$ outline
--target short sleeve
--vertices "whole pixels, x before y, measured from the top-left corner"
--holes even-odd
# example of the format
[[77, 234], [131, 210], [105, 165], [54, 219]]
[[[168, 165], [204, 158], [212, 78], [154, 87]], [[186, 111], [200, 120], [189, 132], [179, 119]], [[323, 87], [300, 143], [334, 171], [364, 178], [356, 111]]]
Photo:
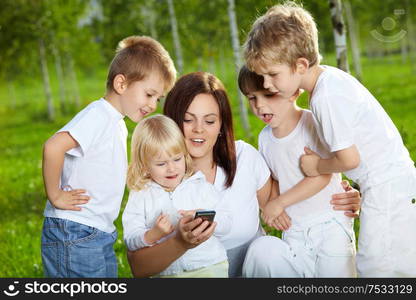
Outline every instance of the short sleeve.
[[146, 227], [145, 208], [144, 204], [146, 200], [141, 198], [142, 193], [135, 191], [131, 191], [125, 208], [122, 215], [123, 235], [125, 243], [128, 249], [132, 251], [145, 247], [150, 246], [144, 239], [144, 235], [148, 229]]
[[205, 181], [201, 187], [200, 191], [203, 191], [204, 199], [204, 203], [213, 203], [213, 208], [216, 212], [215, 219], [214, 219], [217, 224], [214, 234], [215, 236], [219, 237], [227, 235], [231, 230], [233, 221], [232, 219], [232, 215], [229, 201], [226, 202], [227, 198], [222, 198], [213, 185]]
[[[267, 132], [267, 127], [266, 127], [259, 133], [258, 140], [258, 151], [266, 164], [267, 166], [267, 158], [265, 157], [265, 153], [267, 141], [266, 134], [267, 136], [266, 130]], [[270, 172], [270, 174], [274, 180], [279, 181], [278, 177], [278, 173], [276, 169], [275, 172]], [[269, 170], [271, 169], [268, 166]]]
[[242, 143], [243, 148], [241, 152], [238, 156], [238, 163], [245, 164], [247, 168], [251, 173], [256, 183], [257, 190], [260, 190], [266, 183], [270, 176], [270, 171], [268, 166], [261, 154], [251, 145], [245, 142], [239, 141], [239, 143]]
[[314, 115], [316, 126], [316, 128], [320, 134], [320, 138], [326, 143], [330, 151], [333, 152], [348, 148], [354, 144], [354, 133], [353, 126], [355, 118], [357, 115], [357, 105], [347, 97], [348, 95], [321, 93], [323, 94], [319, 97], [314, 98], [311, 104], [311, 109]]
[[331, 154], [329, 150], [325, 145], [323, 141], [319, 137], [318, 132], [316, 128], [316, 123], [312, 114], [310, 111], [304, 111], [305, 116], [304, 117], [304, 125], [302, 128], [303, 140], [306, 147], [317, 153], [321, 158], [327, 159], [331, 157]]
[[95, 140], [103, 134], [109, 123], [107, 115], [102, 111], [94, 107], [87, 108], [77, 114], [71, 121], [57, 132], [67, 132], [79, 143], [79, 147], [71, 149], [67, 152], [67, 154], [79, 157], [85, 156], [85, 155], [93, 144]]

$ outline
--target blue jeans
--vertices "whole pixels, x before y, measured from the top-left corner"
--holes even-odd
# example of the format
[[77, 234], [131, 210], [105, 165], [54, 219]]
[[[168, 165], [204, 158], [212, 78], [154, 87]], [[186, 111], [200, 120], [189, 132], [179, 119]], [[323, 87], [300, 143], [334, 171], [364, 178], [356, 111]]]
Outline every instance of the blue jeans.
[[117, 232], [109, 233], [104, 232], [92, 227], [64, 219], [46, 217], [43, 224], [41, 245], [42, 259], [45, 276], [54, 278], [63, 277], [77, 278], [88, 277], [98, 277], [102, 278], [107, 277], [118, 277], [117, 262], [113, 246], [117, 238]]

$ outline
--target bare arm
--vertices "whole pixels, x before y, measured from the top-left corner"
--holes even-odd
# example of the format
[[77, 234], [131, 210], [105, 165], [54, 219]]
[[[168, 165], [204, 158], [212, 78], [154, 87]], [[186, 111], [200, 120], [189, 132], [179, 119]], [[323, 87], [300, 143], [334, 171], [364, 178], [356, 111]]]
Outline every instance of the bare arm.
[[165, 269], [174, 261], [183, 255], [187, 250], [177, 238], [173, 237], [151, 247], [142, 248], [136, 251], [128, 251], [127, 255], [129, 264], [134, 277], [139, 278], [149, 277], [161, 272]]
[[[286, 208], [291, 205], [304, 200], [314, 195], [320, 191], [327, 186], [330, 181], [332, 175], [321, 175], [314, 177], [306, 177], [294, 186], [279, 196], [269, 201], [263, 210], [262, 215], [263, 220], [270, 226], [277, 225], [276, 228], [279, 229], [287, 230], [290, 225], [290, 223], [287, 217], [281, 214], [286, 214], [285, 211]], [[279, 218], [278, 222], [274, 221]]]
[[263, 209], [268, 201], [272, 192], [273, 182], [272, 178], [270, 177], [269, 177], [265, 184], [264, 183], [263, 187], [258, 190], [257, 191], [257, 197], [260, 208]]
[[206, 241], [213, 233], [217, 224], [214, 221], [210, 226], [208, 221], [202, 222], [201, 218], [194, 219], [190, 216], [185, 216], [178, 221], [177, 234], [159, 244], [150, 247], [142, 248], [136, 251], [129, 251], [127, 254], [129, 264], [134, 277], [140, 277], [138, 278], [148, 277], [159, 273], [166, 269], [169, 265], [184, 254], [189, 249], [193, 248]]
[[347, 171], [355, 168], [359, 166], [360, 160], [360, 156], [358, 150], [355, 145], [348, 148], [338, 151], [336, 151], [334, 156], [329, 159], [319, 159], [318, 170], [319, 174], [324, 174], [339, 173]]
[[333, 157], [328, 159], [323, 159], [316, 153], [309, 149], [310, 148], [305, 147], [305, 154], [301, 156], [300, 163], [302, 170], [306, 176], [317, 176], [323, 174], [339, 173], [347, 171], [355, 168], [359, 166], [360, 160], [360, 156], [358, 151], [355, 145], [351, 146], [351, 147], [335, 152]]
[[327, 175], [323, 175], [312, 177], [306, 177], [294, 186], [278, 197], [278, 200], [284, 208], [285, 208], [291, 205], [309, 198], [316, 194], [326, 187], [330, 181], [332, 174]]
[[81, 194], [86, 192], [85, 190], [79, 189], [66, 192], [62, 191], [60, 187], [60, 178], [63, 166], [65, 153], [69, 150], [78, 146], [78, 143], [71, 136], [68, 132], [60, 132], [48, 139], [45, 144], [43, 150], [43, 165], [42, 165], [44, 184], [47, 197], [55, 207], [62, 209], [80, 210], [80, 208], [75, 205], [83, 204], [88, 201], [89, 197]]

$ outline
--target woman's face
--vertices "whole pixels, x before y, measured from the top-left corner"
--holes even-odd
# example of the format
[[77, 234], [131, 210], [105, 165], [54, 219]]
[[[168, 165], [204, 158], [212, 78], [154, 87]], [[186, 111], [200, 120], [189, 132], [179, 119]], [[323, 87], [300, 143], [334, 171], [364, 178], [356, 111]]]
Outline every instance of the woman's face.
[[185, 139], [187, 148], [190, 154], [193, 159], [198, 159], [202, 158], [213, 157], [213, 148], [217, 140], [221, 127], [221, 122], [218, 103], [211, 94], [198, 94], [193, 100], [185, 113], [183, 126]]

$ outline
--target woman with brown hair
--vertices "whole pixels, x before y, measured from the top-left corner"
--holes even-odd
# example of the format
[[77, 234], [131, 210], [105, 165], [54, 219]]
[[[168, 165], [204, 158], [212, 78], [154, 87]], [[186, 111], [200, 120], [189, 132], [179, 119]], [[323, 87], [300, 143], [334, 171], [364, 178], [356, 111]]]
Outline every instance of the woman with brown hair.
[[[194, 72], [181, 77], [167, 96], [164, 107], [164, 114], [173, 119], [179, 126], [184, 134], [187, 148], [193, 160], [194, 169], [203, 172], [208, 182], [212, 183], [219, 193], [222, 201], [227, 201], [233, 216], [233, 222], [231, 231], [220, 239], [226, 248], [229, 264], [229, 277], [240, 277], [246, 251], [252, 240], [263, 234], [259, 219], [259, 209], [268, 201], [271, 191], [272, 183], [268, 167], [261, 156], [254, 147], [242, 141], [235, 141], [233, 132], [232, 115], [229, 101], [224, 87], [220, 80], [213, 75], [205, 72]], [[194, 220], [190, 217], [183, 217], [177, 225], [177, 234], [157, 245], [128, 253], [129, 263], [135, 277], [146, 277], [159, 273], [184, 254], [189, 249], [195, 247], [209, 238], [212, 234], [216, 226], [215, 222], [211, 224], [198, 218]], [[349, 191], [339, 195], [342, 199], [340, 203], [345, 211], [358, 210], [360, 206], [360, 199], [358, 191]]]

